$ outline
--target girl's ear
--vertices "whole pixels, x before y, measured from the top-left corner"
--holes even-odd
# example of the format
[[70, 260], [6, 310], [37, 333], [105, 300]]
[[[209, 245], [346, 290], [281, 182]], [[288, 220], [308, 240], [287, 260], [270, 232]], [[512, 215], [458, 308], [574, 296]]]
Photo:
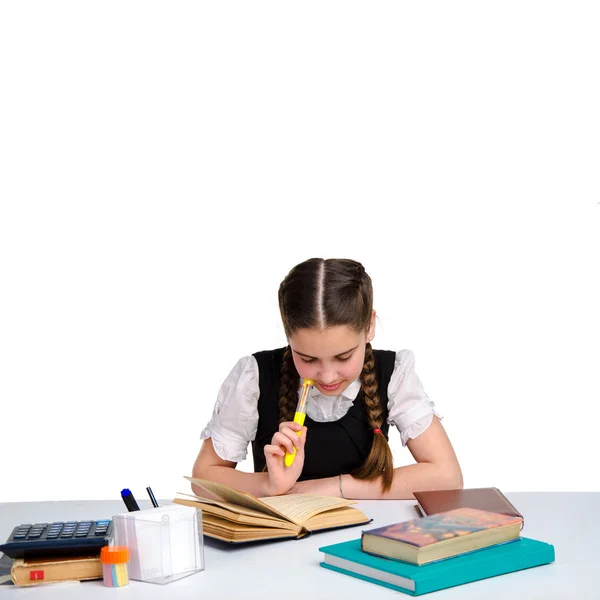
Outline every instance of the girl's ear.
[[373, 340], [375, 336], [376, 316], [376, 312], [377, 311], [373, 310], [368, 331], [367, 334], [367, 340], [369, 343]]

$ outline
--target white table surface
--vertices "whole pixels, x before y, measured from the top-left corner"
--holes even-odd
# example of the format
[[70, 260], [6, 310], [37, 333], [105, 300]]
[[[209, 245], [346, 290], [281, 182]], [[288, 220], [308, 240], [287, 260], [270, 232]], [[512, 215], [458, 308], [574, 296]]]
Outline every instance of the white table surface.
[[[145, 599], [174, 597], [178, 599], [247, 598], [287, 600], [325, 598], [361, 599], [409, 597], [392, 590], [324, 569], [318, 565], [322, 556], [318, 547], [360, 537], [361, 526], [316, 534], [303, 539], [233, 547], [205, 538], [205, 571], [163, 586], [133, 581], [119, 590], [104, 587], [101, 581], [47, 585], [34, 588], [20, 588], [8, 585], [0, 586], [0, 593], [7, 594], [6, 598], [34, 598], [38, 600], [81, 598], [134, 598]], [[600, 599], [600, 493], [519, 493], [505, 494], [525, 517], [524, 536], [554, 544], [556, 553], [556, 563], [429, 594], [428, 598], [501, 600], [522, 598], [530, 600]], [[42, 522], [110, 518], [115, 514], [123, 512], [123, 502], [116, 501], [92, 501], [0, 503], [0, 539], [5, 540], [16, 525], [27, 522]], [[380, 526], [415, 517], [414, 501], [362, 501], [357, 506], [373, 519], [368, 528]]]

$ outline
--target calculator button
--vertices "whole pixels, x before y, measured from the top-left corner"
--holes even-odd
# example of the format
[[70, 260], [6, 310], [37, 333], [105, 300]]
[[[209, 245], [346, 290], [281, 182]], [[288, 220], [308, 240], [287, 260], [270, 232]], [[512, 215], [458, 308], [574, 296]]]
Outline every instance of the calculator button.
[[13, 535], [13, 539], [22, 539], [26, 538], [26, 533], [16, 533]]
[[59, 537], [59, 533], [57, 532], [55, 533], [49, 533], [46, 535], [46, 539], [56, 539]]
[[34, 533], [29, 533], [29, 536], [28, 534], [27, 539], [35, 539], [41, 537], [41, 532], [36, 532], [38, 533], [32, 532]]
[[73, 537], [73, 532], [64, 532], [59, 536], [62, 538], [69, 538]]

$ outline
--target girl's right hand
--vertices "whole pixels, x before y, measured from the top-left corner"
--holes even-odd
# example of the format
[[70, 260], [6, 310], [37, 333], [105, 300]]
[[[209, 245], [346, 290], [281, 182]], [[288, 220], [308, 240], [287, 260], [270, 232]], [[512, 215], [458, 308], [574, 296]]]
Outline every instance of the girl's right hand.
[[[269, 478], [269, 486], [268, 495], [272, 496], [284, 494], [293, 487], [302, 471], [304, 460], [304, 448], [306, 439], [307, 429], [294, 422], [284, 422], [279, 425], [279, 431], [273, 435], [271, 444], [265, 445], [264, 450]], [[295, 447], [296, 453], [294, 461], [290, 467], [286, 467], [284, 461], [286, 451], [292, 453]], [[301, 435], [298, 435], [297, 431], [301, 431]]]

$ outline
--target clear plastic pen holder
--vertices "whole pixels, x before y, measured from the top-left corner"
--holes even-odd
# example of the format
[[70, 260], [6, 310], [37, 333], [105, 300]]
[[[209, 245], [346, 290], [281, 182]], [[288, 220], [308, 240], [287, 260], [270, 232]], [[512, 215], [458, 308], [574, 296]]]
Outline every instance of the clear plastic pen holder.
[[204, 554], [201, 510], [179, 505], [169, 505], [164, 507], [152, 508], [114, 515], [115, 545], [126, 546], [130, 549], [129, 579], [159, 584], [166, 584], [204, 570]]

